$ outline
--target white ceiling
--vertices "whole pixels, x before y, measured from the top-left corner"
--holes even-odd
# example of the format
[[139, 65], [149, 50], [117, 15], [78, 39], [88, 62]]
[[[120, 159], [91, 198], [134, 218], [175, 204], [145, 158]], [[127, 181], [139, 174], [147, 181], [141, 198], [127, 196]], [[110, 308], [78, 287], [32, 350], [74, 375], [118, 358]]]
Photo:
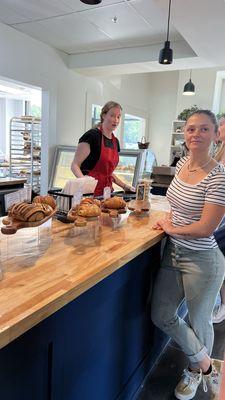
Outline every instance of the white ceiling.
[[[174, 63], [169, 66], [162, 66], [157, 61], [159, 51], [163, 46], [166, 36], [168, 4], [168, 0], [103, 0], [99, 5], [93, 6], [86, 5], [77, 0], [0, 0], [0, 21], [34, 38], [68, 54], [68, 66], [88, 75], [140, 72], [148, 72], [173, 69], [198, 68], [225, 65], [225, 33], [224, 29], [225, 15], [225, 0], [172, 0], [171, 13], [170, 39], [174, 53]], [[113, 17], [117, 17], [117, 23], [113, 22]]]

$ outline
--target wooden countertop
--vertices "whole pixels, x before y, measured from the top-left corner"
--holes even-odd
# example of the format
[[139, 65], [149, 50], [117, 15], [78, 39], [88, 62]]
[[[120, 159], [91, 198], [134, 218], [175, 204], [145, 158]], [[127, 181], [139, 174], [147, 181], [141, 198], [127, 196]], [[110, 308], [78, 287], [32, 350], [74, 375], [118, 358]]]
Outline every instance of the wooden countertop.
[[[15, 235], [7, 236], [1, 234], [1, 257], [3, 269], [3, 279], [0, 283], [0, 348], [6, 345], [38, 323], [71, 301], [138, 255], [158, 242], [163, 238], [164, 233], [152, 229], [153, 223], [166, 214], [160, 211], [151, 211], [150, 216], [138, 217], [128, 213], [122, 216], [122, 225], [117, 229], [112, 231], [112, 226], [102, 226], [100, 236], [95, 245], [90, 243], [84, 246], [84, 239], [79, 236], [75, 237], [71, 224], [64, 224], [58, 221], [53, 221], [52, 238], [47, 234], [39, 233], [39, 239], [37, 233], [37, 228], [29, 228], [18, 231]], [[24, 246], [28, 256], [15, 256]], [[3, 261], [7, 250], [8, 251], [7, 264]], [[112, 220], [105, 216], [105, 223]], [[41, 244], [35, 246], [35, 240]]]
[[28, 180], [25, 178], [16, 178], [10, 177], [6, 177], [4, 178], [0, 178], [0, 187], [6, 185], [12, 185], [12, 186], [17, 184], [24, 183]]

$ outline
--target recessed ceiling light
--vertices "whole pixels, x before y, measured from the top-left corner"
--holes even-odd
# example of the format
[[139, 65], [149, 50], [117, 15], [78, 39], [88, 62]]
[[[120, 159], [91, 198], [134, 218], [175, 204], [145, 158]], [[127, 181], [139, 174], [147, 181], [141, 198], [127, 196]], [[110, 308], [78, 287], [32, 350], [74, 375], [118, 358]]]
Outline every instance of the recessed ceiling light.
[[82, 2], [89, 5], [96, 5], [100, 3], [101, 3], [102, 0], [79, 0]]
[[118, 19], [117, 15], [116, 17], [115, 15], [112, 19], [113, 24], [114, 23], [117, 23]]

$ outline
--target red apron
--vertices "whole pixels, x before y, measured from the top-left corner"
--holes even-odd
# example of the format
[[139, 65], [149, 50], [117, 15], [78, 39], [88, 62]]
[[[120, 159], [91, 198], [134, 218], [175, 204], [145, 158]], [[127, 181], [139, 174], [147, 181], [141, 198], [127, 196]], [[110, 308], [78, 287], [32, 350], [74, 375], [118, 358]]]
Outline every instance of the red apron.
[[108, 186], [112, 189], [113, 177], [112, 175], [119, 161], [119, 156], [118, 152], [117, 141], [114, 135], [112, 133], [112, 138], [113, 148], [107, 147], [105, 146], [103, 133], [101, 132], [102, 136], [101, 141], [101, 150], [100, 157], [95, 166], [91, 171], [89, 171], [88, 175], [93, 177], [98, 180], [98, 182], [94, 192], [94, 196], [102, 196], [104, 188]]

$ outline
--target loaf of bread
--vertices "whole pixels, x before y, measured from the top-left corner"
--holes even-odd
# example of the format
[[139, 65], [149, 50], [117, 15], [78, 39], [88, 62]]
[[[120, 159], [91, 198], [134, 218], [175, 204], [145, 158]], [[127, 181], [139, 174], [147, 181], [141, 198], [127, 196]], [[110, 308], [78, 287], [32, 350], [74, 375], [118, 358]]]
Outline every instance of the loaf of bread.
[[45, 214], [45, 216], [48, 216], [52, 214], [53, 210], [53, 209], [50, 205], [42, 203], [40, 203], [40, 205]]
[[21, 202], [15, 204], [10, 207], [9, 212], [9, 217], [13, 219], [25, 222], [29, 222], [40, 221], [46, 217], [45, 213], [43, 209], [42, 210], [42, 205], [36, 204], [35, 203], [29, 204], [25, 202]]
[[103, 206], [103, 207], [111, 209], [121, 209], [126, 207], [126, 202], [120, 197], [116, 196], [105, 200], [102, 202]]
[[48, 195], [43, 196], [39, 195], [40, 196], [36, 196], [33, 200], [33, 203], [37, 203], [46, 204], [52, 207], [52, 209], [55, 209], [56, 205], [56, 202], [52, 196]]

